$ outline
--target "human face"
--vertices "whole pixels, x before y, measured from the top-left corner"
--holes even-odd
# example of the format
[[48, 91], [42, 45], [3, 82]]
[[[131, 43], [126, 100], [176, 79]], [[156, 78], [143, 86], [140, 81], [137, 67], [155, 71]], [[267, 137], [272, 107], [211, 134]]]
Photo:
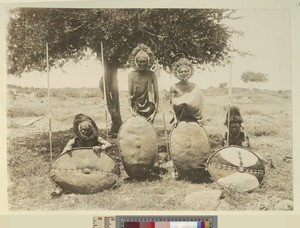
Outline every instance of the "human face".
[[238, 123], [230, 123], [229, 128], [230, 134], [234, 135], [238, 135], [240, 131], [240, 124]]
[[79, 128], [79, 132], [80, 130], [81, 134], [87, 137], [90, 137], [93, 133], [93, 131], [91, 123], [88, 121], [82, 121], [84, 122], [80, 123]]
[[139, 69], [144, 70], [147, 68], [148, 63], [148, 59], [145, 57], [143, 58], [138, 58], [136, 61], [136, 63]]
[[189, 78], [190, 73], [190, 69], [188, 67], [184, 66], [183, 66], [179, 68], [177, 72], [178, 72], [179, 77], [183, 79], [187, 79], [188, 76]]

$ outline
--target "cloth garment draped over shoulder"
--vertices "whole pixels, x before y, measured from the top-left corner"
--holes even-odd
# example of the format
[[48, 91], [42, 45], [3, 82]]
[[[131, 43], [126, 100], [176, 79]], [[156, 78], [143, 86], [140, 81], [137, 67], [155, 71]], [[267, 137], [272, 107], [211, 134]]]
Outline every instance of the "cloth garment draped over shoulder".
[[197, 121], [202, 119], [203, 105], [203, 96], [201, 91], [199, 87], [193, 83], [182, 84], [178, 83], [171, 87], [171, 93], [173, 93], [172, 104], [177, 120], [178, 121]]
[[134, 111], [143, 116], [147, 118], [152, 115], [155, 109], [154, 100], [154, 96], [152, 83], [152, 79], [151, 75], [153, 72], [149, 70], [142, 73], [146, 74], [142, 77], [147, 77], [147, 85], [145, 88], [144, 92], [141, 94], [137, 95], [136, 91], [133, 91], [132, 100], [132, 101], [131, 105]]

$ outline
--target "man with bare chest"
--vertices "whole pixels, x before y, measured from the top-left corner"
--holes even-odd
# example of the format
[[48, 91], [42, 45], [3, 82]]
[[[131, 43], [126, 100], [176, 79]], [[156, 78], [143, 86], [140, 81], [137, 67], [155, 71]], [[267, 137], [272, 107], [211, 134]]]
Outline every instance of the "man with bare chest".
[[130, 72], [128, 77], [129, 102], [132, 113], [140, 115], [145, 117], [151, 122], [153, 122], [158, 108], [159, 101], [158, 82], [156, 74], [152, 71], [150, 69], [154, 62], [154, 55], [150, 48], [143, 44], [140, 44], [134, 49], [129, 58], [129, 62], [134, 69], [134, 71]]

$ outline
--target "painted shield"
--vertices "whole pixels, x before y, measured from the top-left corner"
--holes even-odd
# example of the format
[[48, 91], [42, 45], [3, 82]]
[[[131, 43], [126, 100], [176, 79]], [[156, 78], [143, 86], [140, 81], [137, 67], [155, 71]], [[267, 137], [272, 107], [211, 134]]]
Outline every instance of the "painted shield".
[[228, 147], [222, 148], [213, 154], [209, 159], [207, 166], [209, 172], [215, 181], [222, 186], [228, 188], [234, 189], [239, 192], [251, 192], [260, 185], [263, 179], [265, 171], [264, 166], [262, 162], [257, 155], [256, 155], [247, 148], [238, 146], [230, 146]]
[[120, 172], [119, 167], [113, 159], [109, 155], [104, 152], [98, 153], [94, 152], [92, 148], [76, 148], [71, 151], [63, 154], [58, 157], [52, 164], [49, 171], [51, 179], [62, 189], [73, 193], [88, 194], [102, 191], [110, 188], [116, 184], [119, 178]]
[[209, 156], [210, 147], [208, 137], [206, 132], [204, 128], [197, 123], [193, 122], [183, 122], [178, 123], [176, 127], [172, 129], [170, 139], [170, 152], [174, 165], [177, 170], [179, 175], [181, 178], [193, 181], [201, 181], [201, 175], [205, 169], [205, 165]]
[[157, 141], [157, 135], [155, 130], [151, 123], [144, 118], [139, 116], [132, 116], [127, 119], [122, 125], [119, 132], [118, 137], [118, 142], [119, 148], [122, 158], [123, 165], [125, 170], [129, 177], [134, 178], [143, 178], [148, 176], [155, 163], [157, 156], [158, 152]]

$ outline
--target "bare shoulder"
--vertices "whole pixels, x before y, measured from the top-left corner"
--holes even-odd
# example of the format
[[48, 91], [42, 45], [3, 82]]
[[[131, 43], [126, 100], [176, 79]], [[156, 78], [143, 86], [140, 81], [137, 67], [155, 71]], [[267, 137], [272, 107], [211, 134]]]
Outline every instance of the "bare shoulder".
[[149, 70], [149, 74], [152, 79], [156, 79], [157, 77], [156, 73], [153, 71]]

